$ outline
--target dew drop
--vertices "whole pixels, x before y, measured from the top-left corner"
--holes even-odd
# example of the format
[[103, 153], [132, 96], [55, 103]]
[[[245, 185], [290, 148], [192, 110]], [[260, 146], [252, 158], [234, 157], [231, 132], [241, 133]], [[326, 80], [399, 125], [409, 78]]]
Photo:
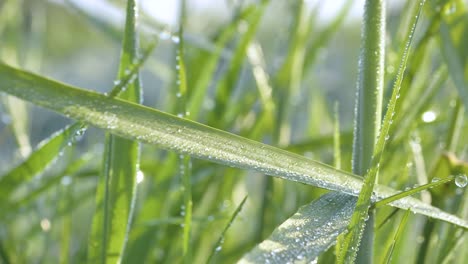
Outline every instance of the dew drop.
[[468, 177], [464, 174], [460, 174], [456, 176], [455, 177], [455, 183], [458, 187], [463, 188], [467, 186], [468, 182]]
[[369, 219], [369, 214], [366, 214], [363, 219], [364, 219], [364, 221], [370, 220]]
[[82, 128], [80, 129], [75, 132], [75, 136], [79, 136], [77, 137], [82, 136], [85, 134], [86, 131], [86, 128]]
[[41, 220], [40, 223], [41, 228], [44, 232], [48, 232], [49, 231], [51, 227], [51, 223], [49, 219], [45, 218]]
[[436, 120], [437, 116], [435, 112], [433, 111], [427, 111], [423, 113], [421, 117], [422, 121], [426, 123], [430, 123]]
[[172, 36], [171, 39], [173, 43], [178, 44], [180, 41], [180, 37], [178, 36]]
[[68, 176], [64, 176], [61, 180], [61, 184], [64, 186], [67, 186], [71, 184], [72, 183], [72, 179], [71, 177], [67, 175]]
[[140, 170], [139, 169], [136, 175], [136, 179], [138, 185], [140, 183], [143, 182], [145, 177], [143, 172]]

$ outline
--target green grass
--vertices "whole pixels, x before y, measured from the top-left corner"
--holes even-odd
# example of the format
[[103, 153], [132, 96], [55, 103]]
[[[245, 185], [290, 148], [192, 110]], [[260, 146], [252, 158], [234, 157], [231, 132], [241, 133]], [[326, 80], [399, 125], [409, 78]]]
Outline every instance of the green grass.
[[[0, 263], [312, 263], [463, 263], [468, 261], [466, 234], [468, 227], [466, 137], [468, 129], [464, 120], [468, 92], [467, 47], [468, 13], [462, 0], [407, 1], [403, 6], [391, 7], [387, 1], [367, 1], [362, 25], [346, 21], [353, 1], [348, 1], [329, 21], [320, 20], [320, 4], [312, 6], [304, 1], [228, 2], [228, 16], [223, 19], [198, 14], [190, 8], [190, 1], [181, 1], [178, 26], [170, 28], [154, 20], [136, 1], [117, 1], [99, 7], [99, 13], [78, 1], [70, 0], [63, 4], [23, 5], [11, 0], [0, 5], [0, 104], [1, 115], [0, 130]], [[106, 60], [86, 62], [86, 54], [94, 49], [107, 55]], [[60, 72], [67, 69], [76, 77], [69, 80]], [[106, 16], [113, 9], [123, 16]], [[78, 32], [70, 42], [69, 32]]]

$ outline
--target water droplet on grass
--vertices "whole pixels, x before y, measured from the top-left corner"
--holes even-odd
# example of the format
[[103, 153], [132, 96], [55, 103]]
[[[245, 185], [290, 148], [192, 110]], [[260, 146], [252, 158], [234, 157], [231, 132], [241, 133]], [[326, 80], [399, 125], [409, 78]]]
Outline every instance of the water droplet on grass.
[[51, 221], [50, 223], [49, 219], [45, 218], [41, 220], [40, 223], [41, 228], [44, 232], [48, 232], [50, 230], [51, 226]]
[[144, 181], [144, 173], [140, 170], [138, 170], [136, 177], [137, 184], [138, 184]]
[[467, 176], [463, 174], [460, 174], [455, 177], [455, 183], [458, 187], [463, 188], [467, 186], [468, 182], [468, 178]]
[[427, 111], [423, 113], [421, 117], [422, 121], [426, 123], [430, 123], [436, 120], [437, 116], [435, 112], [433, 111]]
[[71, 177], [67, 175], [68, 176], [64, 176], [61, 180], [61, 184], [64, 186], [67, 186], [71, 184], [72, 183], [72, 179]]
[[180, 43], [180, 37], [178, 36], [172, 36], [171, 39], [173, 43], [178, 44]]

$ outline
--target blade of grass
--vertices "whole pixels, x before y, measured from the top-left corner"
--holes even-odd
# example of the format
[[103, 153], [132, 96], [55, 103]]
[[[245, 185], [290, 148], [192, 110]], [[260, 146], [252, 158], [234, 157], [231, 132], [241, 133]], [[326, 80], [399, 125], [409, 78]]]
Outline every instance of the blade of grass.
[[335, 168], [337, 169], [341, 169], [341, 152], [340, 131], [340, 127], [339, 110], [339, 106], [338, 102], [335, 102], [334, 109], [335, 114], [334, 117], [334, 124], [333, 145], [333, 149], [334, 149], [333, 153], [334, 157], [333, 162]]
[[72, 234], [72, 212], [74, 207], [72, 203], [71, 204], [72, 198], [72, 189], [73, 187], [69, 184], [62, 184], [59, 189], [60, 196], [58, 198], [58, 205], [62, 211], [67, 211], [68, 213], [63, 216], [61, 220], [61, 228], [60, 241], [61, 239], [60, 246], [60, 263], [62, 264], [71, 263], [71, 245], [73, 237]]
[[456, 100], [455, 106], [453, 110], [454, 111], [451, 117], [450, 121], [450, 125], [448, 130], [447, 137], [445, 140], [445, 146], [447, 151], [450, 152], [454, 153], [456, 151], [456, 147], [459, 146], [459, 141], [460, 135], [462, 132], [462, 128], [464, 124], [464, 114], [465, 108], [460, 99]]
[[394, 237], [393, 242], [385, 255], [385, 263], [387, 263], [387, 264], [391, 262], [391, 260], [395, 246], [401, 235], [408, 220], [408, 217], [410, 213], [410, 209], [409, 211], [408, 209], [402, 218], [399, 225]]
[[450, 176], [439, 180], [435, 180], [430, 183], [425, 184], [411, 189], [406, 191], [401, 192], [397, 194], [391, 196], [378, 201], [372, 205], [374, 208], [378, 208], [388, 204], [392, 202], [403, 198], [409, 196], [413, 195], [427, 189], [436, 187], [437, 186], [447, 183], [454, 180], [456, 176]]
[[[96, 196], [96, 204], [102, 207], [94, 213], [89, 246], [89, 260], [93, 262], [108, 263], [115, 262], [120, 263], [124, 256], [132, 223], [137, 194], [137, 183], [136, 176], [139, 166], [140, 147], [138, 142], [107, 133], [103, 162], [103, 173], [98, 184]], [[127, 0], [125, 29], [123, 37], [118, 79], [123, 78], [134, 60], [138, 60], [138, 39], [137, 26], [138, 6], [136, 0]], [[137, 72], [125, 89], [118, 97], [130, 102], [141, 103], [142, 99], [139, 74]]]
[[305, 1], [297, 1], [294, 5], [294, 14], [293, 12], [294, 21], [291, 26], [291, 40], [285, 60], [278, 72], [274, 81], [277, 87], [274, 91], [275, 102], [277, 107], [275, 124], [273, 131], [273, 141], [278, 145], [286, 145], [290, 143], [291, 130], [289, 122], [292, 109], [290, 107], [291, 99], [300, 91], [303, 74], [307, 40], [308, 34], [311, 30], [313, 23], [308, 19], [316, 16], [310, 15]]
[[[348, 228], [349, 233], [345, 235], [340, 255], [338, 259], [338, 263], [350, 262], [354, 262], [356, 258], [358, 248], [361, 243], [362, 236], [368, 219], [368, 211], [370, 206], [372, 194], [377, 177], [382, 156], [388, 136], [389, 129], [391, 125], [394, 113], [396, 103], [401, 85], [411, 43], [414, 33], [415, 28], [422, 10], [425, 0], [420, 0], [418, 5], [416, 5], [411, 13], [412, 17], [410, 24], [409, 22], [410, 29], [405, 37], [406, 45], [402, 51], [400, 65], [394, 85], [391, 97], [377, 141], [370, 161], [367, 165], [370, 170], [366, 172], [362, 189], [357, 202], [356, 208]], [[372, 263], [372, 252], [367, 249], [367, 263]], [[367, 240], [366, 242], [368, 245], [371, 241]], [[364, 168], [359, 166], [361, 170]], [[371, 226], [372, 230], [375, 227]], [[379, 70], [383, 71], [383, 68]]]
[[306, 71], [313, 65], [316, 60], [317, 54], [319, 54], [321, 48], [327, 44], [330, 40], [338, 31], [344, 22], [351, 9], [354, 0], [347, 0], [342, 6], [337, 15], [333, 19], [325, 28], [325, 29], [318, 33], [316, 38], [307, 48], [306, 56], [304, 62], [304, 67]]
[[[134, 104], [120, 99], [113, 99], [92, 91], [83, 90], [16, 69], [0, 63], [0, 91], [16, 96], [30, 102], [106, 130], [120, 136], [159, 146], [165, 149], [218, 163], [243, 169], [253, 170], [288, 180], [346, 193], [354, 196], [358, 194], [362, 184], [362, 178], [352, 174], [335, 169], [329, 166], [280, 149], [244, 138], [191, 121], [187, 120], [143, 106]], [[468, 228], [468, 222], [439, 210], [416, 199], [405, 198], [394, 202], [390, 205], [405, 209], [411, 208], [412, 212], [418, 213]], [[389, 196], [395, 193], [393, 189], [379, 185], [375, 189], [376, 198]]]
[[[366, 0], [364, 8], [364, 14], [361, 41], [361, 53], [359, 59], [359, 68], [357, 94], [355, 110], [355, 116], [353, 150], [352, 169], [353, 173], [360, 175], [365, 175], [371, 166], [372, 158], [381, 127], [382, 105], [384, 82], [385, 35], [386, 19], [385, 2]], [[337, 259], [338, 263], [348, 262], [352, 263], [357, 259], [358, 263], [373, 263], [374, 225], [374, 212], [367, 212], [368, 207], [361, 204], [366, 189], [368, 189], [369, 195], [365, 198], [367, 203], [371, 202], [369, 197], [378, 175], [371, 178], [366, 174], [366, 179], [352, 220], [349, 227], [350, 231], [341, 241], [341, 251]], [[353, 226], [360, 223], [362, 226]]]
[[[332, 147], [334, 143], [334, 134], [327, 135], [319, 136], [318, 137], [291, 144], [285, 147], [285, 150], [296, 152], [302, 152], [313, 151]], [[339, 135], [340, 139], [339, 140], [343, 147], [348, 147], [352, 146], [352, 142], [353, 138], [352, 131], [342, 131]]]
[[[337, 169], [341, 169], [341, 153], [340, 134], [340, 130], [339, 109], [339, 103], [335, 101], [334, 110], [334, 124], [333, 145], [333, 153], [334, 157], [333, 162], [335, 168]], [[342, 236], [338, 236], [336, 241], [335, 254], [337, 256], [341, 247], [343, 237]]]
[[4, 100], [6, 109], [8, 113], [11, 117], [11, 127], [12, 131], [15, 136], [16, 141], [19, 148], [20, 155], [24, 158], [30, 155], [32, 149], [30, 144], [29, 133], [29, 117], [28, 108], [26, 103], [14, 97], [9, 97], [7, 96]]
[[[183, 201], [184, 205], [181, 213], [184, 217], [183, 232], [183, 259], [186, 264], [192, 263], [192, 248], [191, 244], [192, 222], [192, 210], [193, 204], [192, 200], [191, 171], [191, 158], [187, 155], [179, 155], [179, 166], [180, 170], [179, 173], [182, 180], [183, 195], [184, 195]], [[177, 81], [176, 81], [178, 89], [177, 94], [177, 99], [176, 103], [178, 107], [177, 117], [188, 118], [189, 114], [186, 108], [187, 95], [188, 93], [184, 52], [184, 26], [186, 22], [186, 7], [187, 3], [186, 0], [181, 0], [180, 4], [179, 27], [179, 41], [177, 46], [176, 57]]]
[[241, 38], [236, 49], [229, 65], [229, 67], [222, 79], [216, 87], [215, 104], [213, 111], [214, 116], [212, 116], [211, 121], [219, 121], [221, 115], [226, 116], [227, 123], [230, 123], [233, 116], [233, 109], [238, 109], [237, 104], [233, 104], [230, 100], [235, 86], [238, 82], [240, 72], [242, 68], [248, 46], [254, 37], [260, 23], [263, 14], [269, 2], [268, 0], [262, 0], [259, 7], [258, 5], [249, 20], [249, 25], [246, 31]]
[[190, 97], [187, 108], [191, 115], [194, 120], [199, 120], [199, 114], [206, 92], [211, 80], [214, 78], [216, 67], [220, 58], [225, 45], [234, 35], [237, 31], [237, 28], [240, 22], [247, 19], [252, 16], [255, 10], [254, 6], [251, 6], [243, 10], [241, 14], [232, 21], [222, 32], [216, 41], [216, 46], [214, 50], [205, 60], [203, 67], [204, 70], [201, 72], [193, 88], [193, 93]]
[[[450, 27], [445, 21], [441, 21], [440, 28], [440, 36], [441, 34], [440, 43], [442, 53], [449, 70], [449, 73], [458, 92], [458, 94], [465, 106], [465, 108], [468, 108], [468, 94], [467, 81], [465, 78], [465, 62], [461, 60], [465, 58], [460, 58], [461, 54], [457, 49], [450, 33]], [[467, 43], [463, 43], [463, 47], [465, 47]]]
[[208, 258], [206, 262], [207, 264], [212, 263], [212, 259], [215, 255], [215, 254], [221, 250], [222, 244], [226, 233], [234, 221], [235, 219], [242, 209], [243, 206], [246, 201], [248, 196], [245, 196], [241, 202], [233, 213], [227, 224], [221, 233], [218, 239], [214, 245]]
[[272, 97], [272, 93], [273, 89], [270, 84], [270, 78], [266, 70], [266, 66], [261, 47], [258, 43], [254, 42], [249, 45], [247, 52], [247, 56], [252, 67], [252, 71], [258, 91], [259, 92], [262, 109], [257, 121], [253, 125], [253, 127], [246, 128], [245, 133], [249, 133], [249, 138], [255, 138], [253, 139], [261, 138], [261, 135], [264, 135], [265, 131], [272, 131], [273, 127], [275, 107], [275, 104]]
[[9, 212], [18, 210], [22, 206], [26, 205], [48, 190], [53, 187], [57, 185], [63, 179], [68, 176], [73, 175], [80, 169], [90, 161], [93, 156], [89, 153], [86, 153], [76, 160], [72, 162], [60, 173], [55, 176], [43, 179], [37, 187], [28, 191], [24, 196], [14, 199], [9, 199], [11, 200], [7, 205], [5, 209], [9, 211]]
[[[21, 183], [31, 179], [43, 171], [56, 160], [62, 150], [68, 145], [84, 134], [87, 128], [87, 125], [82, 123], [75, 123], [62, 130], [55, 133], [47, 139], [40, 143], [36, 149], [20, 164], [15, 167], [5, 174], [0, 177], [0, 187], [1, 185], [0, 197], [6, 197]], [[138, 70], [146, 61], [152, 53], [158, 42], [157, 40], [149, 45], [141, 58], [129, 68], [130, 70], [123, 78], [117, 81], [108, 96], [110, 97], [114, 97], [120, 93], [131, 81]]]
[[320, 254], [334, 244], [338, 235], [345, 230], [354, 209], [356, 198], [348, 195], [333, 192], [324, 195], [310, 204], [302, 207], [291, 217], [276, 228], [269, 238], [265, 240], [244, 256], [239, 262], [243, 264], [252, 263], [270, 263], [274, 264], [285, 263], [310, 263], [316, 259]]
[[2, 263], [7, 264], [11, 263], [10, 260], [9, 256], [8, 256], [7, 252], [1, 242], [0, 244], [0, 258], [2, 262]]
[[29, 157], [19, 165], [15, 167], [5, 174], [1, 176], [0, 181], [1, 190], [0, 195], [0, 201], [6, 201], [12, 192], [21, 184], [31, 179], [36, 175], [43, 171], [59, 157], [59, 153], [71, 142], [73, 142], [76, 137], [82, 134], [86, 125], [79, 123], [75, 123], [55, 133], [47, 139], [40, 143], [35, 151], [33, 151]]

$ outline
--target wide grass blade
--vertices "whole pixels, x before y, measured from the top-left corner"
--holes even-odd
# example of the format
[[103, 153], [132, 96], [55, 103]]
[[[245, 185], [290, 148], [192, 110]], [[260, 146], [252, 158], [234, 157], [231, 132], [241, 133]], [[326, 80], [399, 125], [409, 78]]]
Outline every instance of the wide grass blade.
[[339, 193], [333, 192], [324, 195], [317, 200], [308, 205], [302, 207], [291, 217], [279, 226], [275, 230], [270, 237], [258, 245], [241, 259], [239, 263], [309, 263], [313, 262], [320, 254], [336, 242], [336, 237], [345, 230], [353, 211], [356, 201], [355, 197]]
[[[96, 201], [97, 209], [94, 217], [89, 246], [89, 261], [94, 262], [108, 263], [115, 262], [120, 263], [125, 251], [133, 218], [134, 210], [137, 194], [137, 173], [139, 169], [139, 163], [140, 147], [138, 142], [109, 133], [106, 137], [106, 144], [104, 153], [103, 172], [97, 187]], [[118, 79], [124, 78], [127, 70], [138, 58], [138, 36], [136, 27], [138, 12], [138, 6], [136, 0], [128, 0], [127, 5], [127, 13], [119, 68]], [[139, 74], [135, 73], [132, 80], [118, 97], [130, 102], [141, 103], [142, 99]]]
[[[159, 146], [165, 149], [218, 163], [243, 169], [253, 170], [266, 174], [293, 181], [350, 194], [356, 196], [360, 191], [362, 184], [361, 177], [335, 169], [329, 166], [280, 149], [244, 138], [191, 121], [187, 120], [143, 106], [117, 99], [112, 99], [95, 92], [83, 90], [16, 69], [0, 63], [0, 90], [30, 102], [106, 130], [120, 136]], [[441, 211], [416, 199], [410, 198], [406, 198], [394, 202], [390, 205], [405, 209], [411, 208], [412, 212], [418, 213], [468, 228], [468, 222], [457, 217]], [[384, 186], [376, 186], [374, 190], [376, 195], [376, 199], [393, 195], [397, 191]]]
[[[31, 179], [42, 172], [59, 157], [60, 154], [66, 146], [70, 145], [83, 136], [87, 128], [87, 125], [82, 123], [74, 123], [66, 128], [55, 133], [47, 139], [40, 143], [37, 148], [22, 162], [5, 174], [0, 177], [1, 188], [0, 197], [6, 197], [20, 184]], [[130, 66], [128, 70], [129, 70], [122, 79], [117, 80], [113, 88], [108, 95], [110, 97], [115, 97], [126, 88], [129, 83], [133, 80], [135, 75], [139, 69], [149, 57], [156, 46], [158, 42], [154, 40], [145, 50], [143, 56]]]
[[[359, 59], [359, 68], [355, 111], [354, 134], [352, 158], [352, 172], [366, 177], [360, 196], [360, 200], [368, 191], [366, 202], [370, 203], [370, 197], [377, 175], [373, 178], [369, 179], [367, 172], [371, 166], [372, 158], [381, 127], [383, 90], [384, 86], [384, 73], [386, 18], [386, 6], [383, 0], [374, 1], [366, 0], [364, 6], [364, 12], [361, 39], [361, 49]], [[350, 231], [345, 237], [340, 238], [340, 253], [337, 258], [338, 263], [348, 262], [353, 263], [357, 257], [357, 262], [372, 263], [374, 247], [374, 211], [368, 212], [368, 207], [362, 206], [359, 200], [349, 227]], [[362, 223], [361, 227], [355, 224]]]

